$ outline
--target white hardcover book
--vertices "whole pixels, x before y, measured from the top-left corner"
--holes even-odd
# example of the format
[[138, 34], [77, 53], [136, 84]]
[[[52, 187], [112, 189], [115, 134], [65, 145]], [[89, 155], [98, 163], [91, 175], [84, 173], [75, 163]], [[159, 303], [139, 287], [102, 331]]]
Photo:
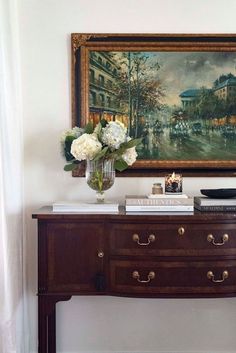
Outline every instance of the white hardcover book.
[[57, 202], [53, 203], [52, 208], [53, 208], [53, 212], [72, 212], [89, 213], [94, 212], [92, 213], [98, 212], [96, 213], [114, 212], [118, 212], [119, 208], [119, 204], [118, 203], [106, 202], [102, 203], [88, 202], [74, 202], [60, 201], [62, 202]]
[[162, 216], [165, 215], [169, 215], [173, 216], [175, 215], [179, 216], [188, 215], [194, 215], [194, 211], [161, 211], [162, 212], [156, 211], [143, 211], [145, 212], [139, 211], [126, 211], [126, 214], [129, 215], [133, 215], [138, 212], [138, 215], [156, 215], [158, 214]]
[[196, 205], [205, 206], [235, 206], [236, 204], [236, 198], [231, 198], [223, 199], [213, 198], [197, 196], [195, 197], [194, 198], [194, 202]]
[[141, 211], [142, 212], [175, 212], [190, 212], [194, 211], [194, 207], [193, 205], [189, 205], [171, 206], [150, 206], [132, 205], [126, 205], [126, 211], [131, 212], [137, 212]]
[[59, 209], [61, 210], [56, 209], [54, 210], [53, 208], [53, 212], [58, 213], [80, 213], [89, 214], [93, 213], [100, 214], [98, 213], [104, 214], [117, 213], [120, 211], [116, 210], [112, 210], [114, 209], [109, 210], [95, 209], [79, 209], [81, 210], [75, 209], [69, 209], [71, 210], [65, 209]]

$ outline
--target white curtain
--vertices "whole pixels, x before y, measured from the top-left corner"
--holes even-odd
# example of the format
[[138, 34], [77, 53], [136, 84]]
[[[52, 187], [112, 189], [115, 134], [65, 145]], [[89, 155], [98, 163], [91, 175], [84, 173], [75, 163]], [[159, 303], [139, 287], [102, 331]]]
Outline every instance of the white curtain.
[[22, 131], [22, 121], [20, 69], [20, 61], [18, 35], [17, 8], [17, 0], [0, 0], [0, 353], [28, 353], [27, 345], [28, 335], [25, 328], [27, 324], [24, 290], [24, 268], [23, 253], [24, 246], [23, 215], [23, 154]]

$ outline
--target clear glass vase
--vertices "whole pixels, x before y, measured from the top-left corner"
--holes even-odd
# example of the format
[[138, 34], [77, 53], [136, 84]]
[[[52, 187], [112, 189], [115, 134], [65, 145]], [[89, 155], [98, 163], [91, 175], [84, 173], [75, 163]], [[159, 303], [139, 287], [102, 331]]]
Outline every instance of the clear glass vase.
[[97, 202], [102, 203], [104, 202], [104, 191], [110, 189], [114, 183], [115, 179], [114, 159], [100, 159], [95, 161], [91, 160], [87, 160], [86, 167], [86, 180], [89, 187], [96, 191]]

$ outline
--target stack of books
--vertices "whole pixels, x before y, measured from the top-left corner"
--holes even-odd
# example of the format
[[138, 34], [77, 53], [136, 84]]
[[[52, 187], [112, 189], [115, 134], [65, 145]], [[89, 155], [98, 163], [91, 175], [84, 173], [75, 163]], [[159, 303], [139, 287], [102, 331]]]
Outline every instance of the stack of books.
[[215, 198], [197, 196], [195, 197], [194, 198], [194, 207], [199, 210], [205, 212], [227, 212], [232, 211], [232, 212], [236, 211], [236, 198], [221, 199]]
[[106, 202], [102, 203], [88, 202], [74, 202], [60, 201], [62, 202], [57, 202], [53, 203], [52, 208], [53, 208], [53, 212], [66, 213], [118, 213], [119, 211], [119, 205], [118, 203]]
[[127, 195], [125, 201], [125, 207], [127, 212], [186, 212], [193, 212], [194, 208], [193, 202], [193, 198], [191, 198], [184, 194], [174, 195], [161, 194], [159, 195]]

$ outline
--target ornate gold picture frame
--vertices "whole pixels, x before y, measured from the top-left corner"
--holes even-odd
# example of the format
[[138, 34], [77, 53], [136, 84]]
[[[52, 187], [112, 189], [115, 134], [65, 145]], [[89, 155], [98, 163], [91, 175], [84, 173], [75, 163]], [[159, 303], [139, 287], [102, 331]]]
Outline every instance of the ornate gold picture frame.
[[[71, 37], [72, 49], [72, 120], [73, 126], [83, 126], [89, 121], [96, 123], [103, 118], [110, 120], [120, 120], [126, 125], [132, 137], [143, 137], [143, 143], [139, 146], [138, 159], [135, 164], [126, 171], [121, 176], [155, 176], [174, 170], [190, 176], [234, 176], [236, 172], [236, 35], [159, 34], [81, 34], [73, 33]], [[74, 175], [83, 175], [83, 171], [79, 170]]]

